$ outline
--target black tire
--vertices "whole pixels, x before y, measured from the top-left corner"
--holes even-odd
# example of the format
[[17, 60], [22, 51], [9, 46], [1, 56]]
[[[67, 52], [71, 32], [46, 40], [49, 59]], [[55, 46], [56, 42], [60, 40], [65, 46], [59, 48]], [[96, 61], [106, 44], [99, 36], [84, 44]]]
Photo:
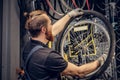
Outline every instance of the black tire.
[[[75, 8], [75, 6], [71, 0], [65, 0], [60, 0], [61, 2], [64, 6], [66, 8], [69, 10], [71, 10]], [[87, 0], [75, 0], [75, 1], [79, 8], [83, 9], [85, 7], [86, 1]], [[66, 1], [67, 1], [69, 2], [67, 3]]]
[[[109, 65], [111, 61], [113, 56], [114, 56], [115, 44], [115, 36], [114, 31], [112, 26], [106, 18], [101, 14], [95, 11], [85, 10], [83, 10], [83, 15], [75, 17], [70, 19], [67, 24], [66, 24], [64, 29], [63, 32], [62, 31], [58, 37], [57, 45], [56, 46], [56, 50], [59, 50], [57, 51], [62, 52], [62, 49], [64, 52], [64, 48], [63, 47], [61, 48], [62, 43], [64, 43], [63, 40], [66, 34], [68, 34], [69, 30], [73, 30], [70, 28], [70, 25], [73, 25], [78, 22], [83, 22], [87, 21], [91, 23], [93, 22], [93, 26], [95, 23], [95, 25], [99, 25], [101, 26], [96, 26], [102, 28], [102, 30], [104, 30], [103, 32], [105, 33], [108, 40], [107, 40], [109, 44], [108, 51], [106, 52], [103, 50], [107, 55], [107, 58], [104, 63], [99, 69], [100, 70], [95, 71], [92, 75], [89, 75], [84, 78], [80, 78], [80, 79], [84, 79], [93, 80], [95, 79], [105, 71]], [[99, 22], [94, 22], [93, 18], [94, 19], [99, 19], [100, 21], [101, 22], [97, 21]], [[65, 46], [67, 44], [66, 42]], [[60, 54], [65, 54], [63, 53], [62, 53]], [[74, 25], [73, 28], [75, 27]], [[99, 57], [101, 56], [100, 54]], [[103, 54], [102, 52], [101, 54]]]

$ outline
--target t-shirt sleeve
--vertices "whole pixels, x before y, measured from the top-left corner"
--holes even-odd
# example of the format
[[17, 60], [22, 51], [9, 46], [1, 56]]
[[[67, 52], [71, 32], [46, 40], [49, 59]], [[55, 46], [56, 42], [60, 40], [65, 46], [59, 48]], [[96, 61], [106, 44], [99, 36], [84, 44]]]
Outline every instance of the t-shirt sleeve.
[[46, 61], [45, 65], [47, 69], [53, 72], [61, 72], [67, 67], [68, 63], [69, 62], [65, 61], [61, 55], [57, 53], [53, 52], [51, 52], [48, 57]]

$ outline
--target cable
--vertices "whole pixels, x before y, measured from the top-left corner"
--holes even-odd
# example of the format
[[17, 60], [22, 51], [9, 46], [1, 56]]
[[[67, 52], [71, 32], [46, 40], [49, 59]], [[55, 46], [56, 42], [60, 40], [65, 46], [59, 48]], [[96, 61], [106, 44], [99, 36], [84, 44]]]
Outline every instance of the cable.
[[75, 0], [72, 0], [73, 5], [77, 8], [78, 8], [77, 4], [76, 4]]
[[89, 2], [90, 1], [86, 0], [86, 2], [88, 10], [90, 10], [90, 7]]
[[55, 13], [60, 16], [63, 16], [64, 14], [59, 13], [54, 9], [49, 0], [46, 0], [47, 3], [50, 9]]

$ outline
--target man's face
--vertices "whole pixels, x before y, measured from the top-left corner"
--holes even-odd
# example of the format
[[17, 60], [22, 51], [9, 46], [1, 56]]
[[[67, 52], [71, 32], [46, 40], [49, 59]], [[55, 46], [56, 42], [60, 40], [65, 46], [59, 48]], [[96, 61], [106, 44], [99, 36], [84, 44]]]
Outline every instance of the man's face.
[[54, 39], [53, 35], [52, 34], [52, 26], [50, 18], [48, 16], [47, 20], [48, 18], [48, 22], [45, 35], [46, 35], [46, 39], [50, 41], [53, 41]]

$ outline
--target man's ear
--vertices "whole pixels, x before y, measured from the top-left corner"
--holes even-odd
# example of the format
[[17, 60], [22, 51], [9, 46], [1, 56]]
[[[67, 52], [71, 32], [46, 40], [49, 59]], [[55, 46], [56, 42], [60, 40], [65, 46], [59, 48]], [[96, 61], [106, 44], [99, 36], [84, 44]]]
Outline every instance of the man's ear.
[[42, 34], [43, 33], [46, 33], [46, 28], [43, 26], [41, 29]]

